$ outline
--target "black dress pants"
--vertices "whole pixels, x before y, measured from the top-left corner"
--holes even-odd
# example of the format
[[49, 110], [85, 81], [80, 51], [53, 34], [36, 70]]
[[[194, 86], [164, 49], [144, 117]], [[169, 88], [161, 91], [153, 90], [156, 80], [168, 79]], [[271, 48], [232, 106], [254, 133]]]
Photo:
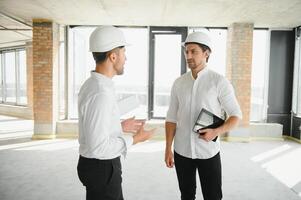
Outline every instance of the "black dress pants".
[[121, 173], [122, 174], [121, 168], [120, 157], [108, 160], [102, 160], [86, 158], [81, 156], [80, 155], [78, 163], [77, 170], [79, 178], [82, 183], [86, 188], [86, 200], [123, 200], [122, 187], [121, 185], [122, 181]]
[[204, 200], [222, 200], [222, 187], [221, 162], [219, 153], [213, 157], [208, 159], [193, 159], [182, 156], [174, 152], [174, 158], [176, 171], [178, 179], [179, 186], [181, 194], [181, 200], [195, 200], [196, 188], [196, 170], [198, 170], [199, 177]]

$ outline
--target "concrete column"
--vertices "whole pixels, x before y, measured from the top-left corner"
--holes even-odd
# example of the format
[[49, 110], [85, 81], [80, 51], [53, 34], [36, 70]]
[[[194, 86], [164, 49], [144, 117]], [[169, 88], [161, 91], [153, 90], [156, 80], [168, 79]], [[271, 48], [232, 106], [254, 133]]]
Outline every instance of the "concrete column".
[[227, 64], [226, 75], [231, 82], [235, 90], [235, 92], [243, 114], [243, 118], [241, 122], [241, 127], [237, 133], [237, 136], [248, 136], [249, 134], [246, 128], [249, 126], [250, 117], [251, 97], [251, 83], [252, 61], [253, 39], [253, 28], [254, 28], [252, 23], [235, 23], [228, 27], [227, 50], [227, 57], [226, 66]]
[[59, 42], [59, 28], [58, 24], [52, 22], [47, 20], [34, 19], [33, 22], [33, 100], [34, 122], [34, 134], [33, 139], [44, 139], [55, 138], [56, 128], [56, 124], [58, 117], [58, 97], [57, 99], [58, 91], [58, 64]]

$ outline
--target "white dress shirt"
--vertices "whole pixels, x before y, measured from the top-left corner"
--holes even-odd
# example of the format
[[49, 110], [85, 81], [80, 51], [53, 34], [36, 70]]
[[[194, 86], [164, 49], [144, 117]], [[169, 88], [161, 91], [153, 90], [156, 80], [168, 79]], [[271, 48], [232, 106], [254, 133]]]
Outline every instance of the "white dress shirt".
[[128, 148], [132, 145], [133, 141], [132, 136], [123, 135], [120, 119], [119, 108], [116, 99], [113, 81], [109, 78], [97, 72], [91, 72], [91, 77], [85, 81], [80, 90], [78, 98], [79, 133], [79, 154], [87, 158], [106, 159], [112, 159], [126, 154]]
[[174, 141], [174, 148], [177, 153], [183, 156], [190, 158], [208, 159], [217, 154], [220, 150], [220, 143], [219, 139], [214, 142], [212, 141], [208, 142], [200, 138], [198, 133], [193, 132], [193, 127], [198, 115], [202, 108], [204, 108], [223, 119], [223, 109], [227, 114], [229, 116], [236, 116], [241, 118], [242, 114], [239, 105], [235, 96], [233, 87], [227, 79], [206, 67], [198, 73], [196, 79], [193, 78], [191, 70], [188, 72], [176, 79], [171, 90], [170, 104], [166, 119], [167, 122], [177, 123]]

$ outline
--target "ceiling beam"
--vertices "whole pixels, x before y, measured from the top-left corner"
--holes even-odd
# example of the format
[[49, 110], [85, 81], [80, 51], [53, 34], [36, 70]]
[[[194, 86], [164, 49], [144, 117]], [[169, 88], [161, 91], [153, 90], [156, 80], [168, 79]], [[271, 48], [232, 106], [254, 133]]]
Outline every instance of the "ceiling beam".
[[[12, 31], [27, 38], [30, 39], [32, 38], [27, 35], [19, 32], [17, 32], [21, 30], [10, 30], [7, 28], [1, 25], [0, 26], [1, 27], [3, 28], [1, 29], [0, 30]], [[30, 31], [32, 31], [31, 29]]]
[[[32, 29], [18, 29], [4, 28], [0, 28], [0, 31], [32, 31]], [[2, 26], [1, 25], [1, 27], [2, 27]]]
[[32, 25], [26, 23], [20, 20], [6, 14], [2, 12], [0, 12], [0, 16], [1, 16], [8, 19], [20, 24], [24, 25], [28, 27], [32, 28]]

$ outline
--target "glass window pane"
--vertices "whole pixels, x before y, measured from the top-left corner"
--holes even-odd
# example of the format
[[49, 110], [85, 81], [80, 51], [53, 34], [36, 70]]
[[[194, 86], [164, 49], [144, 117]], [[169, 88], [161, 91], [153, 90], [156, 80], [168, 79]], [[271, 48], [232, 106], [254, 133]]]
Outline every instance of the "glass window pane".
[[298, 70], [299, 68], [298, 72], [299, 72], [297, 76], [298, 84], [297, 100], [297, 115], [300, 116], [301, 116], [301, 39], [300, 36], [298, 40], [299, 42], [299, 55], [298, 55], [299, 57]]
[[[117, 94], [120, 99], [127, 97], [130, 95], [135, 95], [140, 102], [140, 106], [136, 109], [126, 115], [122, 116], [122, 118], [134, 115], [138, 118], [146, 118], [147, 114], [147, 85], [148, 53], [147, 47], [148, 43], [148, 32], [146, 28], [121, 28], [125, 35], [127, 42], [131, 44], [130, 46], [126, 47], [126, 52], [127, 60], [125, 66], [125, 70], [123, 76], [115, 76], [114, 80]], [[72, 93], [71, 99], [72, 105], [69, 111], [70, 118], [78, 118], [77, 107], [77, 101], [79, 89], [84, 82], [90, 75], [90, 71], [95, 69], [95, 62], [92, 55], [89, 51], [89, 36], [95, 28], [89, 27], [72, 28], [74, 42], [73, 43], [73, 54], [72, 56], [74, 69], [73, 76], [73, 83], [71, 83]], [[141, 74], [141, 76], [137, 76], [137, 74]]]
[[2, 54], [0, 54], [0, 103], [2, 103], [3, 99], [3, 90], [2, 87], [3, 89], [2, 75], [2, 70], [3, 72], [2, 65]]
[[20, 52], [19, 50], [19, 71], [20, 83], [19, 87], [20, 91], [19, 90], [20, 98], [20, 102], [18, 102], [18, 104], [25, 105], [27, 104], [27, 75], [26, 58], [26, 54], [25, 50], [21, 50]]
[[12, 103], [16, 103], [16, 80], [15, 61], [15, 52], [8, 52], [4, 54], [5, 58], [4, 69], [5, 67], [5, 75], [5, 97], [6, 97], [5, 101], [8, 102]]
[[250, 120], [253, 121], [263, 121], [265, 117], [265, 107], [266, 109], [265, 102], [265, 81], [267, 65], [266, 66], [267, 58], [267, 39], [268, 35], [266, 30], [254, 30], [253, 35], [253, 48], [252, 69], [251, 92], [251, 113]]
[[292, 111], [299, 117], [301, 117], [301, 39], [300, 37], [296, 37], [295, 44], [295, 56], [294, 71], [293, 90], [293, 95], [292, 100], [293, 98], [292, 105]]
[[136, 118], [147, 118], [147, 106], [148, 94], [147, 96], [148, 88], [148, 71], [148, 30], [145, 28], [121, 28], [126, 38], [126, 41], [131, 45], [126, 47], [126, 55], [127, 59], [124, 68], [124, 74], [120, 76], [115, 76], [114, 80], [116, 88], [116, 92], [120, 100], [132, 95], [133, 95], [138, 99], [140, 106], [128, 113], [122, 116], [122, 118], [128, 118], [126, 117], [136, 116]]
[[208, 62], [208, 66], [213, 70], [225, 76], [226, 72], [226, 50], [227, 34], [227, 30], [225, 29], [209, 29], [212, 40], [213, 49]]
[[77, 27], [79, 28], [74, 28], [72, 29], [73, 33], [73, 42], [74, 40], [73, 47], [73, 82], [71, 85], [72, 90], [71, 103], [72, 104], [69, 113], [70, 118], [78, 118], [77, 107], [78, 95], [80, 87], [84, 82], [90, 75], [90, 71], [94, 69], [95, 67], [95, 63], [92, 56], [91, 52], [89, 52], [89, 37], [92, 32], [95, 28], [87, 27]]
[[168, 109], [170, 98], [170, 94], [171, 88], [175, 79], [181, 75], [181, 35], [162, 34], [160, 35], [155, 35], [155, 59], [154, 64], [155, 62], [154, 73], [154, 110], [153, 117], [165, 117]]
[[59, 48], [59, 118], [61, 119], [65, 119], [65, 64], [64, 49], [64, 42], [61, 42]]

